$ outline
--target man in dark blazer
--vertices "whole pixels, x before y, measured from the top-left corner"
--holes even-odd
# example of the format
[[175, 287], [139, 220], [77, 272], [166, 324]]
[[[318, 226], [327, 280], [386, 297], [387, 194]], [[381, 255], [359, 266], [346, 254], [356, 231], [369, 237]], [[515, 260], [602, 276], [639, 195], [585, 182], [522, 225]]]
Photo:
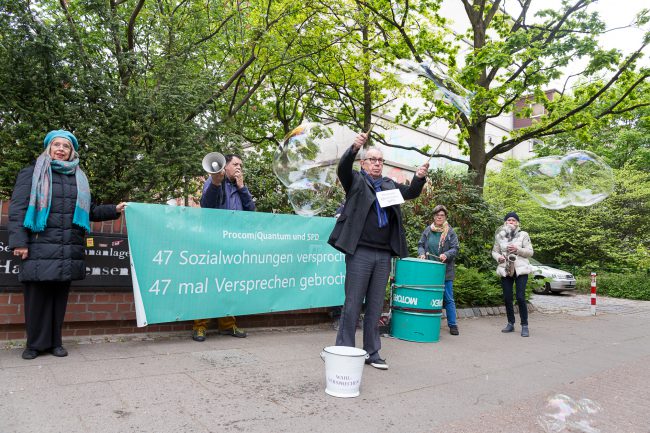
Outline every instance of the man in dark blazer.
[[365, 313], [363, 327], [363, 348], [370, 354], [366, 362], [376, 368], [385, 370], [389, 367], [379, 354], [381, 344], [378, 324], [384, 304], [385, 290], [390, 271], [392, 256], [406, 257], [408, 252], [399, 204], [382, 207], [377, 198], [377, 192], [398, 189], [405, 200], [414, 199], [419, 196], [425, 183], [428, 169], [428, 163], [419, 167], [410, 185], [399, 184], [382, 175], [384, 161], [382, 152], [375, 148], [367, 149], [361, 159], [361, 171], [353, 171], [353, 164], [358, 152], [367, 140], [367, 134], [360, 134], [339, 161], [337, 174], [346, 194], [346, 203], [329, 238], [329, 244], [346, 255], [345, 301], [341, 315], [336, 345], [355, 347], [356, 324], [365, 298]]

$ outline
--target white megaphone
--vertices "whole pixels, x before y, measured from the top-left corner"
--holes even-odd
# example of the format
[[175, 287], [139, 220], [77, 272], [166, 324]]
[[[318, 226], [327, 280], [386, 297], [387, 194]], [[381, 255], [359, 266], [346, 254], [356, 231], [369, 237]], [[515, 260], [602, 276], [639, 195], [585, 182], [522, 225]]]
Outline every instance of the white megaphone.
[[202, 166], [205, 171], [210, 174], [215, 174], [220, 172], [225, 169], [226, 161], [224, 155], [218, 152], [211, 152], [204, 157], [202, 161]]

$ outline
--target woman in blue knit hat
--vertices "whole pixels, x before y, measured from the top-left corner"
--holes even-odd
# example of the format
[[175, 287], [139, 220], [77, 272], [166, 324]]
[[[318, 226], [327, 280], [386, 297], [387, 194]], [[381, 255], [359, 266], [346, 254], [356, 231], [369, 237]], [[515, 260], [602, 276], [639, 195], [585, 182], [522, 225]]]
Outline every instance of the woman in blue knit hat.
[[125, 206], [124, 202], [117, 205], [96, 205], [92, 204], [88, 179], [79, 166], [78, 140], [71, 132], [62, 130], [49, 131], [44, 140], [44, 150], [35, 162], [19, 172], [13, 192], [9, 209], [9, 247], [15, 256], [21, 259], [20, 280], [24, 287], [24, 306], [27, 337], [26, 347], [22, 354], [23, 359], [32, 360], [45, 351], [62, 358], [67, 355], [67, 351], [62, 345], [62, 328], [71, 281], [83, 279], [85, 275], [84, 250], [83, 242], [85, 235], [90, 229], [90, 222], [117, 219]]
[[492, 255], [498, 264], [496, 272], [500, 276], [508, 322], [501, 332], [508, 333], [514, 331], [515, 317], [513, 303], [513, 286], [516, 286], [516, 298], [518, 305], [521, 322], [521, 337], [529, 337], [527, 304], [525, 298], [525, 292], [529, 274], [533, 271], [528, 259], [534, 254], [531, 241], [527, 232], [520, 230], [518, 214], [511, 212], [504, 217], [504, 223], [496, 232]]

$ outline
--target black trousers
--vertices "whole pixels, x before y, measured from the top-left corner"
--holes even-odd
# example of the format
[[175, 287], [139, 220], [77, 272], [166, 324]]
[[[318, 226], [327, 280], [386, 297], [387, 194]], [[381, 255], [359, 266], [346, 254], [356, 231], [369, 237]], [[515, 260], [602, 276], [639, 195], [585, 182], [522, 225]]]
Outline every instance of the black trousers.
[[527, 306], [525, 298], [525, 292], [528, 279], [528, 275], [515, 275], [512, 277], [502, 277], [501, 281], [505, 306], [507, 315], [508, 322], [514, 324], [515, 322], [515, 317], [513, 303], [513, 285], [516, 285], [516, 298], [518, 305], [521, 322], [522, 326], [528, 326], [528, 315]]
[[374, 361], [380, 358], [379, 353], [381, 346], [380, 336], [378, 323], [382, 312], [391, 265], [391, 255], [390, 251], [359, 246], [354, 255], [346, 254], [345, 300], [340, 317], [339, 328], [335, 345], [355, 347], [355, 339], [356, 325], [360, 315], [365, 297], [365, 313], [363, 325], [363, 349], [368, 352], [370, 361]]
[[27, 348], [42, 351], [57, 347], [62, 345], [62, 327], [66, 310], [70, 286], [70, 282], [24, 282], [24, 302], [25, 320], [27, 335]]

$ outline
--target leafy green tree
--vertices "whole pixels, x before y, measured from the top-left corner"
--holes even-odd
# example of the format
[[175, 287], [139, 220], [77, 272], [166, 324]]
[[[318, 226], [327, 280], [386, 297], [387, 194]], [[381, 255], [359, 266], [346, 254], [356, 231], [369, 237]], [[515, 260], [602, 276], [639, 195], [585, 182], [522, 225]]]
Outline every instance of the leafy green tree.
[[[650, 35], [628, 56], [624, 57], [619, 50], [605, 50], [598, 46], [597, 37], [606, 31], [605, 24], [596, 13], [591, 13], [588, 8], [595, 0], [564, 1], [558, 10], [542, 10], [534, 19], [530, 15], [532, 0], [507, 3], [501, 0], [461, 0], [471, 27], [463, 34], [457, 35], [456, 41], [470, 40], [471, 51], [461, 60], [453, 55], [460, 47], [442, 53], [414, 44], [415, 36], [435, 28], [436, 22], [421, 21], [424, 28], [410, 26], [403, 18], [417, 13], [414, 9], [426, 4], [429, 9], [437, 11], [442, 0], [431, 0], [404, 4], [390, 0], [357, 0], [359, 4], [373, 13], [377, 20], [399, 31], [401, 42], [386, 41], [395, 45], [399, 57], [411, 57], [419, 62], [432, 60], [443, 61], [450, 67], [450, 74], [475, 94], [471, 98], [472, 113], [469, 117], [435, 99], [435, 85], [429, 83], [421, 96], [431, 102], [429, 111], [421, 115], [404, 107], [405, 120], [418, 124], [433, 118], [443, 118], [458, 129], [460, 146], [469, 156], [468, 167], [477, 174], [474, 179], [478, 186], [483, 186], [488, 162], [526, 140], [547, 137], [569, 131], [584, 129], [595, 122], [607, 121], [649, 104], [648, 92], [643, 89], [650, 74], [648, 69], [637, 69], [637, 60], [641, 57], [650, 41]], [[530, 127], [518, 131], [500, 143], [488, 144], [485, 140], [486, 125], [489, 120], [515, 110], [515, 103], [525, 97], [530, 102], [542, 104], [549, 113]], [[545, 92], [553, 81], [561, 78], [561, 69], [577, 59], [584, 59], [588, 64], [578, 76], [578, 84], [571, 93], [563, 89], [549, 99]], [[648, 11], [644, 10], [638, 14], [636, 25], [644, 26], [650, 18]], [[529, 114], [529, 109], [523, 109], [520, 114]], [[409, 51], [397, 49], [405, 45]]]
[[268, 2], [134, 2], [60, 2], [45, 0], [29, 3], [17, 0], [9, 0], [0, 4], [0, 52], [3, 62], [0, 72], [0, 117], [2, 121], [0, 151], [4, 160], [12, 161], [0, 170], [0, 195], [9, 196], [17, 170], [42, 151], [39, 143], [48, 129], [65, 128], [73, 131], [82, 143], [82, 163], [90, 177], [95, 199], [112, 201], [122, 199], [158, 201], [191, 193], [188, 180], [201, 175], [200, 159], [207, 151], [240, 149], [244, 140], [262, 147], [284, 134], [273, 111], [266, 109], [270, 83], [282, 83], [291, 64], [331, 48], [340, 37], [330, 35], [326, 5], [316, 3], [308, 5], [283, 0]]

